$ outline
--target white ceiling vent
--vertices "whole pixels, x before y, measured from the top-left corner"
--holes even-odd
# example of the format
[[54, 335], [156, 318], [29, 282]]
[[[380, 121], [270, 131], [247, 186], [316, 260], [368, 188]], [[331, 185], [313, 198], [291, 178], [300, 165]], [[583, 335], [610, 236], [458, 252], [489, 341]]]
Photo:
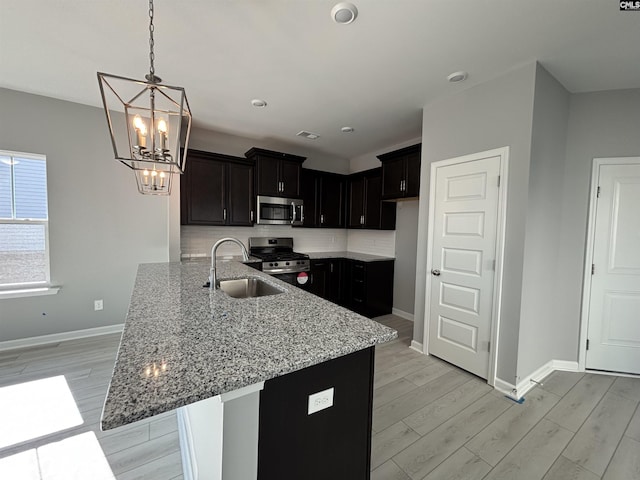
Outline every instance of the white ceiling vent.
[[315, 134], [304, 130], [299, 132], [295, 135], [300, 136], [311, 140], [315, 140], [319, 138], [320, 136], [317, 134]]

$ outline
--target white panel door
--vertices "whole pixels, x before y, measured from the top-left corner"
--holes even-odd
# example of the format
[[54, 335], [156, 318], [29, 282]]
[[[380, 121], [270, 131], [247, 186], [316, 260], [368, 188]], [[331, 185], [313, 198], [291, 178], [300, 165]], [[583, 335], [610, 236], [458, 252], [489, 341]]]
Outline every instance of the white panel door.
[[586, 353], [586, 368], [591, 369], [640, 374], [640, 165], [600, 165], [599, 170], [599, 196], [597, 200], [594, 235], [593, 262], [588, 331], [588, 349]]
[[438, 167], [435, 172], [435, 196], [432, 247], [432, 261], [430, 301], [428, 352], [486, 379], [489, 368], [489, 343], [491, 336], [493, 289], [494, 285], [499, 189], [500, 155], [466, 162]]

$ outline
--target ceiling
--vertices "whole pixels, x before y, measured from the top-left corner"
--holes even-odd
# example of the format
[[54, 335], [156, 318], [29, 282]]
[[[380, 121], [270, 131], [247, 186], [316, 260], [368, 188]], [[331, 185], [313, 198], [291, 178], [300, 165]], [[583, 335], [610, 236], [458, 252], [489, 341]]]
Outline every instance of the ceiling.
[[[185, 86], [196, 126], [242, 136], [290, 143], [340, 158], [352, 158], [421, 136], [421, 111], [424, 105], [495, 77], [519, 65], [537, 60], [571, 92], [582, 92], [640, 87], [640, 12], [620, 12], [616, 0], [355, 0], [360, 15], [352, 25], [337, 25], [329, 14], [336, 0], [155, 0], [155, 71], [167, 84]], [[148, 71], [148, 3], [142, 0], [0, 0], [0, 86], [99, 107], [98, 71], [141, 79]], [[465, 83], [447, 83], [447, 74], [464, 69], [470, 74]], [[321, 136], [313, 141], [294, 136], [303, 129]], [[261, 109], [250, 106], [252, 98], [264, 99], [269, 105]], [[354, 133], [340, 133], [343, 125], [355, 128]]]

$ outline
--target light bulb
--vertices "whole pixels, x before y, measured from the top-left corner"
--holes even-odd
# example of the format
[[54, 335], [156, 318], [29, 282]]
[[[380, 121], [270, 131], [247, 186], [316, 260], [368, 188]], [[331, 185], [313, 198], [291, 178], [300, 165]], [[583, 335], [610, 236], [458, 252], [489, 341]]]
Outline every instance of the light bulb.
[[146, 141], [147, 129], [146, 125], [140, 116], [141, 115], [135, 115], [133, 121], [133, 125], [136, 132], [137, 138], [137, 145], [140, 147], [146, 147]]
[[166, 176], [164, 171], [161, 171], [160, 174], [160, 188], [164, 188], [165, 180], [165, 176]]
[[165, 134], [166, 134], [168, 130], [166, 121], [164, 119], [160, 119], [158, 122], [158, 124], [157, 128], [160, 133]]
[[158, 172], [155, 170], [154, 169], [151, 173], [152, 176], [154, 177], [158, 175]]
[[146, 168], [143, 172], [143, 175], [142, 180], [144, 185], [148, 185], [149, 181], [149, 172]]

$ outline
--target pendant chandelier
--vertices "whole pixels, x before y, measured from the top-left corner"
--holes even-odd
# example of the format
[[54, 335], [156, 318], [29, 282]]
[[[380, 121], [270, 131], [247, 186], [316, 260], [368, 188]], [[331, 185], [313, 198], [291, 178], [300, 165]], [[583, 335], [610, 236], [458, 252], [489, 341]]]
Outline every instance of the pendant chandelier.
[[115, 157], [134, 171], [139, 192], [143, 194], [160, 195], [170, 195], [172, 174], [184, 174], [187, 148], [192, 118], [184, 88], [161, 84], [161, 79], [155, 75], [154, 60], [154, 11], [153, 0], [149, 0], [149, 22], [150, 70], [143, 81], [98, 72], [97, 75]]

